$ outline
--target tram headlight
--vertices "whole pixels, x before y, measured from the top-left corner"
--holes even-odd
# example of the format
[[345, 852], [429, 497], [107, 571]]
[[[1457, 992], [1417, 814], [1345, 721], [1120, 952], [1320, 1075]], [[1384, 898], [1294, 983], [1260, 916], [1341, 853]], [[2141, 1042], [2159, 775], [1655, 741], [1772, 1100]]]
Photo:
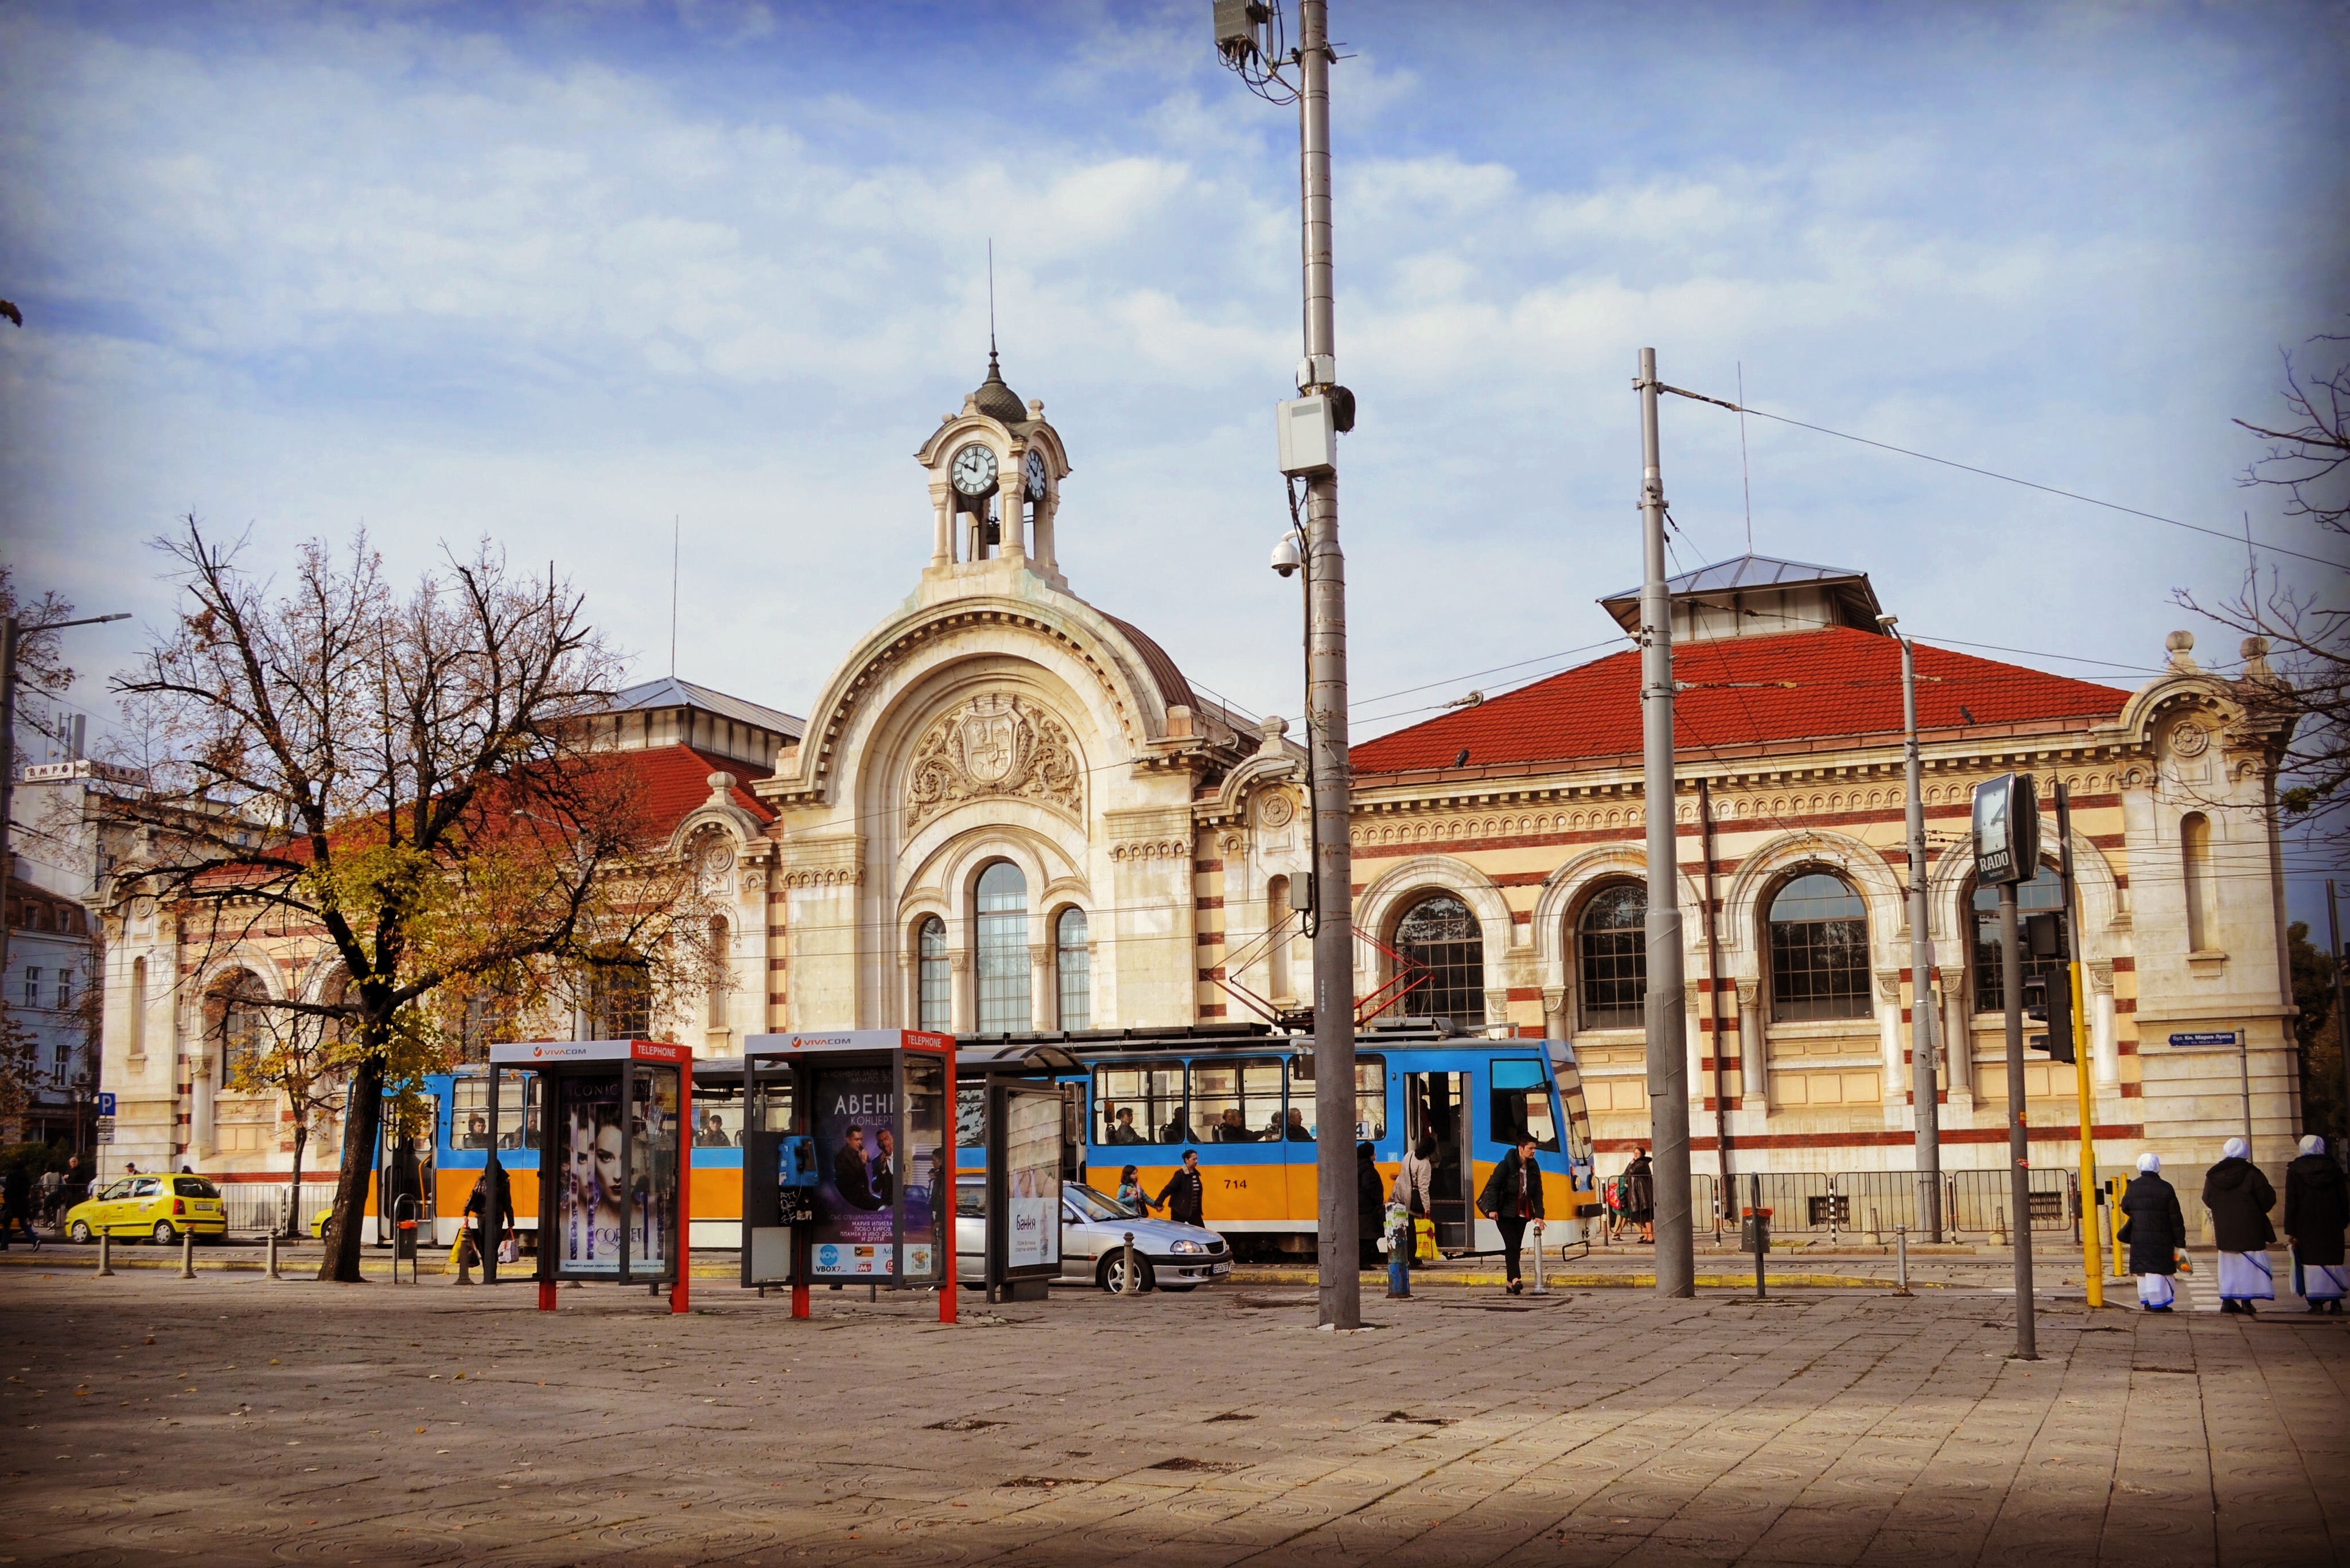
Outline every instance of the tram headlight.
[[1170, 1251], [1177, 1254], [1205, 1254], [1209, 1249], [1202, 1243], [1189, 1240], [1177, 1240], [1171, 1244]]

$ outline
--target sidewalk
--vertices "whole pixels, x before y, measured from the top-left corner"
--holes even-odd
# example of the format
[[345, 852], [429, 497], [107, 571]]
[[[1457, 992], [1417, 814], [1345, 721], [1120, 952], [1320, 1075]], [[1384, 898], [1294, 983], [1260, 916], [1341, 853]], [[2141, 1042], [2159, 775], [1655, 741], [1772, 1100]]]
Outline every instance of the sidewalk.
[[541, 1314], [531, 1292], [415, 1291], [147, 1273], [101, 1280], [0, 1270], [0, 1302], [19, 1352], [0, 1390], [18, 1498], [0, 1554], [24, 1563], [224, 1562], [835, 1564], [1428, 1564], [2126, 1563], [2132, 1567], [2342, 1561], [2350, 1551], [2346, 1320], [2167, 1316], [2041, 1303], [2039, 1362], [2013, 1362], [2010, 1303], [1986, 1291], [1664, 1301], [1629, 1290], [1574, 1291], [1537, 1302], [1468, 1288], [1432, 1290], [1409, 1303], [1367, 1300], [1363, 1334], [1315, 1333], [1310, 1293], [1232, 1290], [1120, 1299], [1085, 1290], [936, 1324], [934, 1301], [820, 1295], [813, 1322], [734, 1289], [697, 1287], [693, 1314], [671, 1317], [637, 1293], [586, 1287]]

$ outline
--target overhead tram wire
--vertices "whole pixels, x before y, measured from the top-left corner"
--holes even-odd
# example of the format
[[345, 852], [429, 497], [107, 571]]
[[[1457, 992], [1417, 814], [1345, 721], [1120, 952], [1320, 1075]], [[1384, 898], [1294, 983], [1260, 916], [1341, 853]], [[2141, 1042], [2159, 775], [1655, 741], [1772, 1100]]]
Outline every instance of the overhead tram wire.
[[2203, 535], [2227, 542], [2350, 572], [2350, 562], [2328, 559], [2252, 539], [2248, 533], [2219, 530], [1953, 460], [1927, 453], [1679, 388], [1659, 382], [1659, 390], [1743, 414], [1752, 415], [1871, 447]]

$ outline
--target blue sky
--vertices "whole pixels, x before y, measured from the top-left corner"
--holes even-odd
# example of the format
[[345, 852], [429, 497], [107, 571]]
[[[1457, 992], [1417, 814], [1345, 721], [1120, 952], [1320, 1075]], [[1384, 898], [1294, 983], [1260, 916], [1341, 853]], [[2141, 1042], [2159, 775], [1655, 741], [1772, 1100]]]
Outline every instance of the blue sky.
[[[645, 674], [668, 666], [670, 519], [682, 519], [681, 674], [796, 711], [912, 583], [931, 537], [915, 446], [984, 371], [989, 238], [1007, 379], [1045, 405], [1071, 447], [1061, 552], [1074, 588], [1153, 631], [1201, 682], [1254, 711], [1296, 712], [1294, 593], [1261, 566], [1284, 515], [1269, 421], [1296, 357], [1295, 122], [1215, 67], [1205, 5], [681, 4], [16, 5], [0, 14], [0, 276], [28, 324], [0, 337], [0, 529], [23, 580], [141, 620], [83, 636], [77, 662], [102, 677], [168, 606], [141, 544], [185, 510], [252, 533], [258, 562], [361, 524], [403, 565], [486, 533], [525, 560], [556, 559]], [[2229, 420], [2273, 410], [2279, 350], [2343, 321], [2346, 26], [2340, 8], [2282, 5], [1373, 5], [1339, 2], [1335, 21], [1340, 363], [1363, 412], [1342, 453], [1359, 738], [1492, 679], [1471, 672], [1607, 642], [1595, 598], [1637, 578], [1635, 352], [1655, 344], [1665, 379], [1762, 407], [2208, 524], [2324, 553], [2235, 482], [2255, 449]], [[2238, 582], [2241, 548], [1764, 422], [1746, 430], [1757, 550], [1863, 569], [1917, 634], [2036, 650], [2027, 663], [2130, 683], [2152, 670], [2174, 626], [2224, 666], [2235, 642], [2168, 602]], [[1738, 427], [1719, 410], [1667, 408], [1664, 463], [1685, 566], [1744, 550]]]

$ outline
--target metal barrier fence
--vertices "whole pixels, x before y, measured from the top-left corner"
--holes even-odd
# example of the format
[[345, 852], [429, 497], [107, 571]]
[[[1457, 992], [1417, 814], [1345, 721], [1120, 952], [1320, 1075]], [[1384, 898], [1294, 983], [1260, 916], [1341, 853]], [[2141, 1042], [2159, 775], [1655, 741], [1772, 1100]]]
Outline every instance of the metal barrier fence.
[[[265, 1232], [285, 1228], [288, 1189], [287, 1183], [235, 1182], [222, 1185], [228, 1230], [232, 1231]], [[332, 1181], [314, 1183], [305, 1181], [295, 1205], [295, 1229], [306, 1232], [312, 1215], [331, 1207], [337, 1185]]]
[[[2003, 1233], [2011, 1231], [2012, 1201], [2010, 1172], [2003, 1170], [1960, 1171], [1951, 1174], [1951, 1214], [1957, 1230]], [[2077, 1217], [2077, 1173], [2064, 1168], [2034, 1168], [2029, 1169], [2030, 1229], [2038, 1232], [2073, 1230]]]
[[[1735, 1231], [1742, 1209], [1753, 1203], [1759, 1180], [1761, 1206], [1773, 1212], [1772, 1228], [1776, 1234], [1863, 1235], [1887, 1240], [1898, 1227], [1917, 1235], [1929, 1230], [1922, 1179], [1914, 1170], [1847, 1172], [1784, 1172], [1734, 1175], [1724, 1209], [1715, 1207], [1723, 1195], [1716, 1177], [1692, 1174], [1692, 1210], [1697, 1231], [1711, 1231], [1718, 1213], [1723, 1231]], [[1942, 1177], [1941, 1214], [1945, 1230], [1997, 1236], [2009, 1233], [2012, 1202], [2008, 1171], [1998, 1169], [1948, 1172]], [[2034, 1232], [2077, 1231], [2080, 1207], [2076, 1171], [2054, 1167], [2030, 1170], [2030, 1226]], [[1621, 1177], [1604, 1180], [1603, 1196], [1620, 1190]], [[1604, 1203], [1611, 1220], [1619, 1210], [1616, 1200]]]

